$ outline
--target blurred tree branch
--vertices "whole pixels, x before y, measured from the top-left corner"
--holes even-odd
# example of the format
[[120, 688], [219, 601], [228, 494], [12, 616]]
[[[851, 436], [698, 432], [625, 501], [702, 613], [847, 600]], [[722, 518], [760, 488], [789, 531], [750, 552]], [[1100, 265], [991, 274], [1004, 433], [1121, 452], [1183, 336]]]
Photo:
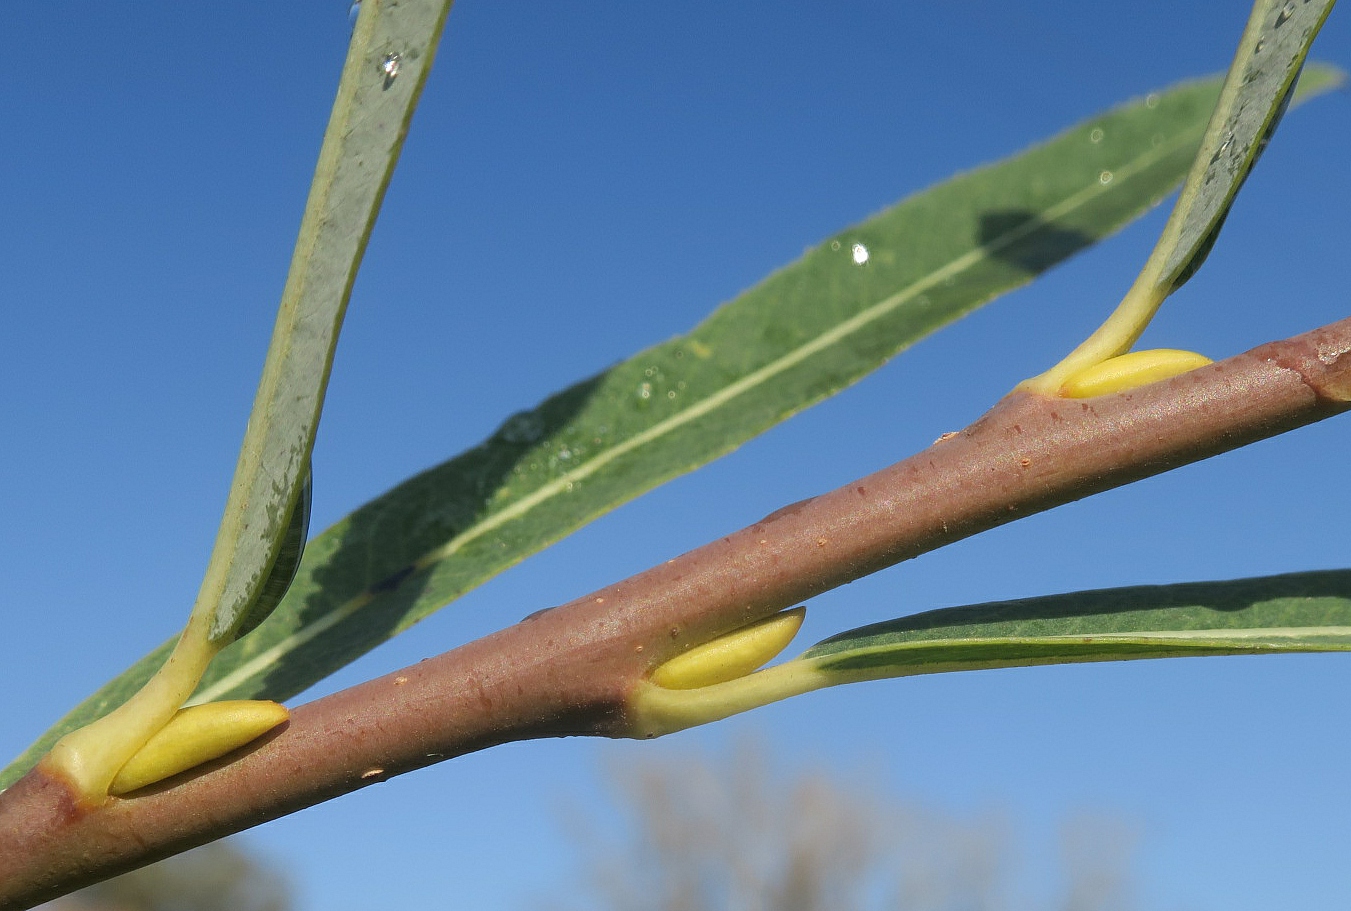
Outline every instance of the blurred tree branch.
[[570, 828], [580, 832], [580, 881], [537, 903], [543, 911], [996, 911], [1014, 907], [1056, 906], [1066, 911], [1126, 911], [1130, 904], [1132, 838], [1125, 822], [1102, 814], [1072, 817], [1061, 824], [1061, 894], [1020, 901], [1020, 854], [1009, 818], [995, 809], [963, 816], [897, 798], [860, 775], [847, 783], [818, 770], [786, 773], [769, 760], [764, 748], [742, 744], [727, 759], [682, 752], [625, 766], [611, 763], [608, 784], [624, 825], [609, 838], [596, 834], [607, 826], [610, 808], [582, 810]]
[[44, 911], [288, 911], [292, 906], [288, 886], [283, 876], [263, 859], [228, 840], [213, 843], [178, 856], [93, 885], [46, 905]]

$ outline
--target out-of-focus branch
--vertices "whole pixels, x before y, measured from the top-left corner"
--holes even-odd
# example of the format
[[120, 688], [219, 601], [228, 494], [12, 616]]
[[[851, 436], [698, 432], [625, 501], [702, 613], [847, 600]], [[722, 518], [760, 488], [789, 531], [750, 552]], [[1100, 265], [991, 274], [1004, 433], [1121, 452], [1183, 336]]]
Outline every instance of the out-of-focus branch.
[[627, 699], [633, 688], [653, 667], [683, 650], [881, 568], [1021, 517], [1331, 416], [1351, 407], [1351, 318], [1137, 390], [1091, 399], [1051, 398], [1024, 392], [1012, 393], [972, 425], [904, 461], [826, 494], [787, 507], [750, 526], [650, 570], [425, 662], [297, 708], [286, 726], [248, 750], [122, 799], [84, 808], [40, 766], [0, 796], [0, 909], [16, 909], [413, 769], [502, 742], [561, 735], [632, 736], [635, 730]]

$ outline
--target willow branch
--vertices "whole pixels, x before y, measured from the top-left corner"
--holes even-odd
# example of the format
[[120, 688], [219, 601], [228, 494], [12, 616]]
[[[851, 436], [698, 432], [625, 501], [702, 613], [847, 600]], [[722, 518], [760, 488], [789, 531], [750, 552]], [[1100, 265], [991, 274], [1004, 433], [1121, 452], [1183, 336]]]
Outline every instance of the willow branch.
[[507, 741], [566, 735], [634, 736], [638, 732], [626, 700], [636, 684], [658, 664], [686, 649], [866, 574], [1006, 522], [1311, 423], [1351, 408], [1351, 318], [1137, 390], [1078, 401], [1015, 391], [964, 431], [948, 435], [915, 456], [833, 491], [789, 506], [744, 529], [647, 571], [422, 663], [299, 707], [284, 728], [244, 751], [127, 798], [84, 807], [40, 765], [0, 796], [0, 909], [15, 909], [417, 768]]

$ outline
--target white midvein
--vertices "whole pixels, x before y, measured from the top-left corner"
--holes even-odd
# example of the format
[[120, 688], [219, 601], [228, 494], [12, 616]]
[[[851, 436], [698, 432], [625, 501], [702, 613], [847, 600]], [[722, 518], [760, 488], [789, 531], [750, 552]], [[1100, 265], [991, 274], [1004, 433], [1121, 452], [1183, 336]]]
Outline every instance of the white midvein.
[[[449, 557], [467, 544], [517, 518], [628, 453], [710, 413], [740, 395], [760, 385], [884, 317], [941, 282], [973, 266], [1043, 226], [1064, 217], [1091, 200], [1114, 189], [1192, 140], [1190, 131], [1149, 151], [1116, 172], [1108, 186], [1095, 182], [995, 240], [958, 257], [924, 277], [708, 397], [612, 447], [473, 526], [417, 560], [414, 566], [420, 570]], [[277, 661], [281, 656], [309, 642], [357, 611], [371, 599], [364, 591], [327, 614], [272, 645], [198, 693], [189, 704], [198, 704], [215, 700]]]
[[[1283, 640], [1334, 639], [1337, 650], [1344, 650], [1351, 646], [1351, 626], [1320, 626], [1316, 627], [1274, 627], [1222, 628], [1099, 633], [1072, 633], [1038, 636], [997, 636], [941, 638], [905, 641], [889, 645], [864, 646], [856, 649], [843, 649], [810, 656], [806, 659], [828, 663], [864, 655], [885, 655], [890, 652], [920, 651], [936, 647], [1003, 645], [1053, 645], [1134, 644], [1166, 646], [1172, 644], [1194, 644], [1200, 648], [1221, 648], [1229, 644], [1239, 645], [1254, 640]], [[1300, 648], [1330, 644], [1319, 642], [1295, 646]], [[1271, 645], [1273, 649], [1289, 649], [1285, 643]]]

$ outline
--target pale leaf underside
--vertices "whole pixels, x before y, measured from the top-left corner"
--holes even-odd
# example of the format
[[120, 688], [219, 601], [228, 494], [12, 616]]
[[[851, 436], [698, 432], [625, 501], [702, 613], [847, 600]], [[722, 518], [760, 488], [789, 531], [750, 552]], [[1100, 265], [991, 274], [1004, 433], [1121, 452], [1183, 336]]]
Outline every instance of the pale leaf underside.
[[[197, 698], [289, 698], [497, 573], [623, 502], [727, 452], [776, 423], [851, 384], [912, 343], [1122, 227], [1177, 186], [1195, 154], [1221, 82], [1211, 78], [1148, 96], [1078, 125], [1032, 149], [925, 190], [830, 238], [719, 309], [688, 334], [658, 345], [511, 418], [486, 442], [411, 479], [347, 516], [310, 542], [291, 590], [270, 618], [213, 662]], [[22, 773], [60, 733], [99, 717], [140, 686], [168, 654], [162, 646], [79, 706], [0, 775], [1, 787]], [[1340, 75], [1330, 68], [1310, 67], [1305, 79], [1312, 92], [1332, 87]], [[866, 266], [854, 262], [854, 243], [869, 250]]]

